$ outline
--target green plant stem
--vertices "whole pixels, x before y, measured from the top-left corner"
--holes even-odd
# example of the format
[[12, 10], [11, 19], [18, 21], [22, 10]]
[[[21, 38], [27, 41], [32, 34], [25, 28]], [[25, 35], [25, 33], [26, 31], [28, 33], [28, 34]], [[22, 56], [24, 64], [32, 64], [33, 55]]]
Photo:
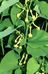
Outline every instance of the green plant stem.
[[24, 10], [25, 10], [25, 7], [22, 8], [22, 7], [17, 4], [16, 3], [17, 7], [18, 7]]
[[31, 6], [33, 0], [30, 1], [29, 10]]
[[3, 43], [3, 39], [1, 39], [1, 42], [2, 52], [4, 56], [4, 48]]
[[28, 30], [29, 25], [27, 23], [26, 32], [26, 38], [27, 40]]
[[34, 24], [36, 23], [32, 22], [33, 25], [37, 28], [38, 28], [38, 26]]
[[46, 23], [45, 31], [47, 31], [48, 25], [47, 20]]

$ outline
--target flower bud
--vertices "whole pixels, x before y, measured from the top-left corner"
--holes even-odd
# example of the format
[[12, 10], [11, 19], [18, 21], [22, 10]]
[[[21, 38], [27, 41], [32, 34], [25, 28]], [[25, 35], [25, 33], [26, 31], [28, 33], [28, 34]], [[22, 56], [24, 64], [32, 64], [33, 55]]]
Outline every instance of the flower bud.
[[25, 0], [25, 5], [26, 3], [30, 0]]
[[19, 63], [20, 67], [22, 64], [20, 61]]
[[19, 49], [22, 49], [22, 46], [19, 46]]
[[38, 30], [40, 30], [40, 27], [37, 27]]
[[27, 17], [25, 19], [26, 24], [27, 23], [29, 22], [29, 21]]
[[34, 22], [36, 19], [36, 18], [33, 14], [32, 18]]
[[28, 37], [31, 38], [32, 36], [31, 32], [30, 34], [29, 32]]
[[21, 14], [22, 13], [18, 13], [17, 16], [17, 18], [19, 18]]
[[16, 45], [14, 45], [15, 48], [19, 48], [18, 47], [17, 43]]
[[26, 61], [24, 61], [23, 64], [26, 64]]

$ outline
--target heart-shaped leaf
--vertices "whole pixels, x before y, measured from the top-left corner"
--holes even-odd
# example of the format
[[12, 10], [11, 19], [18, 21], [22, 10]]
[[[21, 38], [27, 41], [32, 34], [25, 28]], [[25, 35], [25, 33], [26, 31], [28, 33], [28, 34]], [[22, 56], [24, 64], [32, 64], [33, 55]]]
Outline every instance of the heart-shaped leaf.
[[27, 64], [27, 74], [33, 74], [39, 69], [39, 65], [35, 59], [33, 58], [29, 59], [29, 60]]
[[7, 29], [1, 32], [0, 33], [0, 39], [1, 39], [6, 36], [9, 35], [17, 29], [13, 29], [13, 27], [8, 27]]
[[18, 54], [14, 54], [16, 53], [12, 50], [10, 51], [5, 55], [0, 64], [0, 74], [3, 74], [5, 72], [11, 71], [17, 68], [18, 66], [17, 67], [19, 57]]
[[42, 30], [36, 30], [38, 29], [32, 31], [32, 33], [33, 37], [30, 39], [28, 39], [28, 43], [26, 44], [28, 44], [27, 48], [27, 52], [32, 55], [36, 57], [43, 56], [47, 55], [48, 53], [48, 33], [46, 33], [46, 32]]
[[40, 1], [42, 2], [37, 2], [39, 3], [35, 6], [34, 10], [38, 12], [36, 13], [39, 13], [40, 17], [42, 17], [48, 19], [48, 10], [47, 12], [48, 8], [48, 3], [44, 1]]
[[13, 5], [17, 2], [19, 2], [19, 0], [7, 0], [9, 1], [4, 0], [1, 5], [0, 8], [0, 13], [7, 9], [8, 8]]

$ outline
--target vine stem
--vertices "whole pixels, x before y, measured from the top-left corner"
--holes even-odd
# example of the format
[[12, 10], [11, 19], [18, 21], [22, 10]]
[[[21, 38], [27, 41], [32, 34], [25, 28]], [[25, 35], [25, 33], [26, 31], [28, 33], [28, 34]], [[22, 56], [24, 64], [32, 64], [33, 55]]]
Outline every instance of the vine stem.
[[46, 23], [45, 31], [47, 31], [48, 25], [47, 20]]
[[1, 39], [1, 42], [2, 52], [4, 56], [4, 48], [3, 43], [3, 39]]
[[44, 25], [44, 22], [41, 28], [42, 30], [44, 26]]
[[33, 0], [30, 1], [29, 10], [31, 6]]
[[28, 29], [28, 28], [29, 27], [27, 23], [26, 34], [26, 38], [27, 40]]
[[31, 23], [37, 28], [39, 28], [37, 25], [36, 26], [34, 22]]

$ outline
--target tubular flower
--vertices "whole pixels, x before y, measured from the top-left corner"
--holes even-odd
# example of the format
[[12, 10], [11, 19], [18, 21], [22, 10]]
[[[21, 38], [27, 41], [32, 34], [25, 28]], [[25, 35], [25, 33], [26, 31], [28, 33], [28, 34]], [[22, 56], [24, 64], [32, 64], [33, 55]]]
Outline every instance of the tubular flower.
[[19, 18], [24, 11], [23, 9], [21, 12], [17, 14], [17, 18]]
[[32, 28], [30, 24], [30, 34], [29, 32], [28, 37], [31, 38], [32, 37], [32, 33], [31, 32]]
[[28, 15], [28, 11], [30, 10], [27, 9], [25, 21], [27, 23], [29, 23]]

